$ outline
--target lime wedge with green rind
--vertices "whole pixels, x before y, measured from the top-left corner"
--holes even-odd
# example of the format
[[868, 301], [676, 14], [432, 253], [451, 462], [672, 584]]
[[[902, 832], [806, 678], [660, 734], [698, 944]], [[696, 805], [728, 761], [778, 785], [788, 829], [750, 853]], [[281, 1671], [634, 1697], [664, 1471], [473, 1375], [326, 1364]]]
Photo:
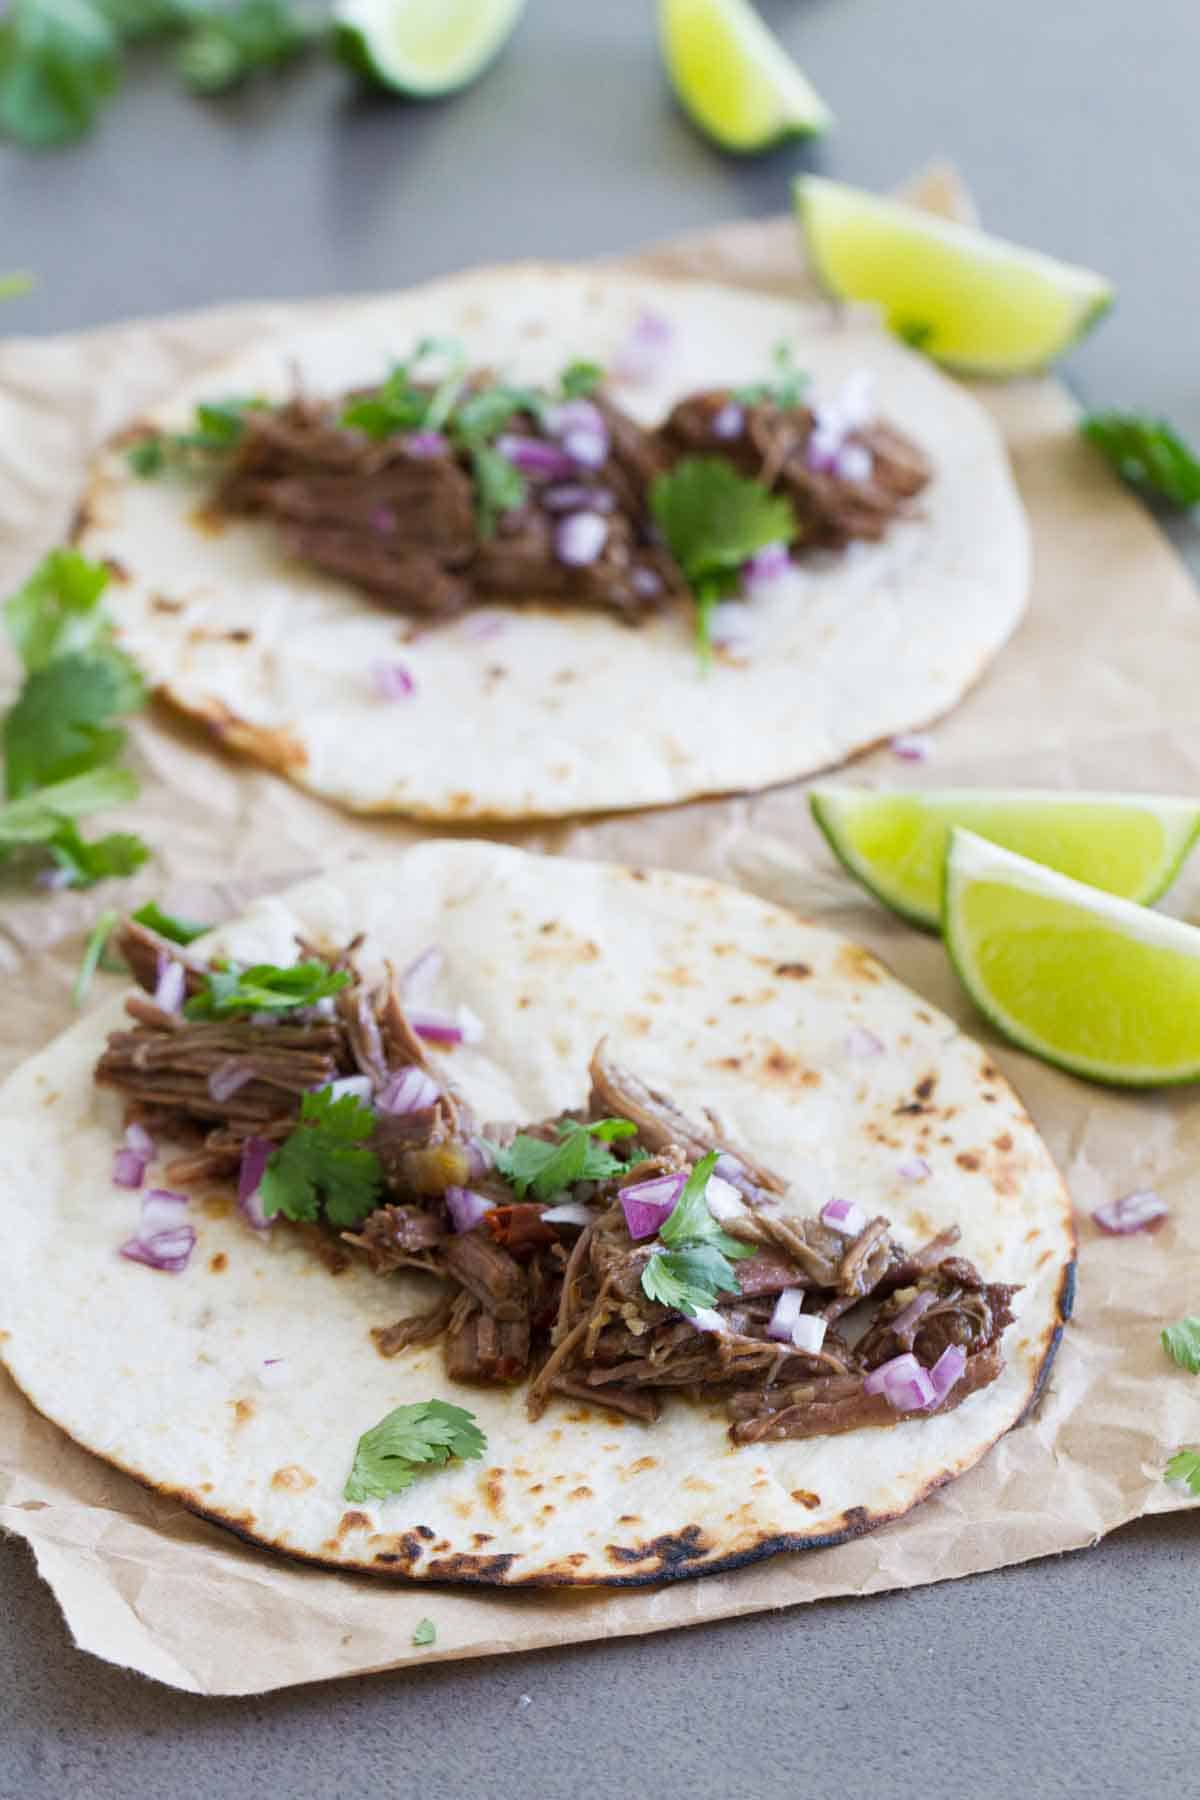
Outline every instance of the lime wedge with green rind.
[[833, 122], [830, 111], [805, 75], [747, 0], [659, 0], [660, 41], [667, 71], [679, 101], [701, 130], [727, 150], [745, 153], [759, 152], [789, 137], [820, 134]]
[[505, 44], [524, 8], [525, 0], [335, 0], [333, 11], [335, 48], [343, 61], [389, 91], [414, 98], [433, 98], [461, 90], [477, 77]]
[[818, 277], [840, 299], [878, 305], [891, 330], [938, 361], [961, 371], [992, 375], [1014, 375], [1043, 369], [1078, 341], [1112, 304], [1113, 288], [1102, 276], [906, 204], [820, 177], [804, 175], [794, 185], [795, 202], [810, 258]]
[[1041, 1059], [1095, 1081], [1130, 1087], [1149, 1087], [1200, 1080], [1200, 929], [1099, 891], [959, 829], [952, 833], [947, 863], [943, 927], [950, 958], [972, 999], [1000, 1033]]
[[813, 816], [844, 867], [886, 905], [917, 926], [935, 930], [940, 927], [946, 851], [951, 830], [957, 826], [1065, 875], [1137, 904], [1150, 904], [1168, 888], [1200, 833], [1200, 803], [1186, 798], [1101, 793], [958, 788], [920, 791], [820, 785], [809, 792]]

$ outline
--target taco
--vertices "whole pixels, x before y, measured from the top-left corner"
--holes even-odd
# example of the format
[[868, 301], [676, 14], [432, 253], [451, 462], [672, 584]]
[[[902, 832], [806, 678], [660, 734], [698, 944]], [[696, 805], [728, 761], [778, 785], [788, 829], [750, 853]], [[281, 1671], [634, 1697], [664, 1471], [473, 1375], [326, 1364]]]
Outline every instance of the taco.
[[78, 543], [113, 569], [112, 607], [126, 643], [168, 699], [304, 787], [353, 809], [443, 820], [511, 819], [650, 805], [765, 785], [805, 774], [946, 711], [977, 677], [1020, 620], [1029, 584], [1026, 527], [998, 434], [977, 401], [871, 324], [717, 287], [537, 266], [458, 277], [382, 301], [350, 304], [320, 330], [272, 339], [192, 382], [100, 459], [82, 507]]
[[141, 988], [89, 1017], [15, 1074], [0, 1093], [0, 1219], [6, 1251], [0, 1354], [30, 1401], [85, 1447], [246, 1538], [297, 1557], [382, 1576], [503, 1584], [624, 1584], [711, 1573], [775, 1552], [831, 1544], [895, 1518], [974, 1463], [1025, 1414], [1045, 1377], [1068, 1307], [1074, 1255], [1069, 1201], [1044, 1145], [987, 1054], [850, 942], [739, 893], [695, 878], [535, 857], [500, 846], [444, 842], [306, 884], [188, 948], [131, 923], [123, 947]]

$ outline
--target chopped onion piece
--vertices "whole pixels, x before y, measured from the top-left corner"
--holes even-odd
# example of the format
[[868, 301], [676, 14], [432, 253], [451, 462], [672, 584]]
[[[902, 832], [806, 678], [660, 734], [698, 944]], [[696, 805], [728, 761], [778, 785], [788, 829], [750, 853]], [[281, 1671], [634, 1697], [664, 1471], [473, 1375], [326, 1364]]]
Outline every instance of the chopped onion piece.
[[136, 1152], [126, 1147], [116, 1149], [113, 1162], [112, 1180], [115, 1185], [131, 1189], [139, 1189], [144, 1179], [146, 1164]]
[[767, 1335], [776, 1341], [791, 1342], [796, 1324], [800, 1318], [805, 1294], [801, 1288], [786, 1288], [780, 1292], [767, 1328]]
[[926, 1290], [916, 1294], [911, 1302], [888, 1323], [888, 1327], [895, 1335], [900, 1336], [912, 1330], [923, 1315], [935, 1302], [936, 1295]]
[[874, 462], [871, 452], [863, 445], [846, 443], [838, 452], [834, 460], [833, 471], [840, 479], [855, 484], [863, 484], [871, 478], [874, 468]]
[[415, 679], [404, 663], [398, 662], [376, 661], [371, 664], [370, 674], [375, 691], [380, 698], [389, 701], [398, 701], [412, 696], [416, 690]]
[[641, 598], [653, 598], [662, 592], [664, 583], [661, 576], [653, 569], [640, 566], [633, 568], [630, 579], [634, 592]]
[[743, 1164], [731, 1153], [724, 1151], [718, 1156], [714, 1169], [716, 1177], [732, 1186], [745, 1198], [756, 1203], [761, 1197], [761, 1191], [749, 1176]]
[[545, 427], [555, 438], [564, 439], [570, 432], [581, 430], [604, 434], [608, 429], [603, 412], [594, 402], [583, 397], [560, 402], [547, 408], [544, 414]]
[[857, 1237], [865, 1228], [867, 1222], [865, 1212], [852, 1201], [834, 1198], [823, 1207], [819, 1216], [823, 1223], [848, 1237]]
[[556, 529], [554, 536], [555, 553], [559, 561], [571, 567], [585, 567], [595, 563], [602, 554], [608, 539], [609, 527], [604, 517], [595, 511], [582, 511], [566, 516]]
[[181, 1009], [186, 991], [186, 975], [183, 965], [173, 957], [160, 956], [157, 980], [153, 998], [154, 1004], [165, 1012], [175, 1013]]
[[928, 1406], [935, 1397], [935, 1390], [928, 1373], [909, 1352], [890, 1360], [869, 1373], [864, 1381], [864, 1391], [869, 1394], [882, 1393], [895, 1411], [919, 1411]]
[[630, 1236], [635, 1241], [654, 1236], [673, 1211], [686, 1184], [687, 1176], [681, 1172], [625, 1186], [620, 1190], [620, 1198]]
[[573, 512], [584, 509], [610, 515], [616, 508], [615, 496], [605, 487], [586, 485], [581, 482], [566, 482], [544, 488], [539, 496], [542, 506], [552, 513]]
[[425, 999], [435, 984], [444, 966], [444, 953], [438, 945], [431, 945], [414, 959], [400, 975], [400, 990], [406, 1005]]
[[934, 1390], [935, 1405], [943, 1401], [965, 1372], [968, 1359], [964, 1350], [960, 1345], [949, 1345], [929, 1371], [929, 1378]]
[[562, 441], [563, 448], [573, 465], [588, 469], [597, 469], [603, 466], [609, 455], [610, 443], [607, 432], [590, 428], [578, 427], [566, 433]]
[[494, 1202], [470, 1189], [451, 1186], [445, 1190], [445, 1199], [456, 1234], [463, 1234], [473, 1229], [489, 1211], [494, 1210]]
[[902, 760], [916, 763], [927, 761], [933, 755], [935, 748], [935, 741], [931, 734], [915, 732], [899, 734], [891, 739], [889, 747], [893, 755]]
[[569, 1201], [545, 1210], [541, 1214], [541, 1219], [546, 1223], [575, 1225], [585, 1227], [590, 1224], [594, 1215], [589, 1207], [578, 1201]]
[[900, 1163], [897, 1168], [897, 1172], [902, 1178], [912, 1181], [922, 1181], [928, 1179], [932, 1173], [931, 1165], [922, 1157], [913, 1156]]
[[150, 1189], [143, 1198], [139, 1231], [139, 1236], [148, 1237], [165, 1230], [179, 1228], [183, 1225], [185, 1213], [190, 1204], [188, 1196], [172, 1190]]
[[265, 1213], [260, 1193], [261, 1184], [269, 1159], [275, 1148], [273, 1141], [253, 1135], [243, 1143], [238, 1185], [238, 1205], [249, 1226], [256, 1231], [271, 1230], [274, 1220]]
[[721, 440], [731, 440], [742, 435], [745, 425], [745, 413], [743, 407], [735, 402], [727, 402], [711, 417], [710, 428], [713, 436]]
[[[744, 1215], [745, 1209], [741, 1192], [728, 1180], [715, 1172], [709, 1179], [705, 1192], [705, 1199], [711, 1214], [721, 1223]], [[714, 1168], [720, 1169], [721, 1163], [720, 1157]]]
[[613, 375], [616, 380], [632, 385], [647, 385], [661, 373], [667, 358], [675, 329], [669, 319], [647, 308], [637, 319], [626, 342], [614, 360]]
[[152, 1161], [157, 1153], [155, 1141], [143, 1125], [135, 1121], [127, 1126], [124, 1136], [125, 1146], [144, 1162]]
[[686, 1315], [689, 1323], [702, 1332], [721, 1332], [727, 1329], [727, 1322], [716, 1309], [697, 1307], [690, 1315]]
[[751, 589], [772, 583], [788, 572], [791, 566], [788, 545], [778, 542], [766, 546], [755, 554], [742, 566], [741, 575], [744, 585]]
[[437, 1083], [427, 1072], [413, 1064], [392, 1077], [376, 1097], [376, 1111], [402, 1116], [430, 1110], [441, 1098], [441, 1091]]
[[439, 456], [449, 450], [449, 442], [442, 433], [435, 431], [418, 431], [407, 434], [403, 441], [403, 448], [409, 455], [424, 458]]
[[333, 1102], [350, 1095], [363, 1104], [370, 1104], [373, 1093], [373, 1083], [368, 1075], [361, 1074], [338, 1078], [324, 1085]]
[[141, 1216], [136, 1236], [119, 1247], [119, 1254], [126, 1259], [136, 1261], [166, 1272], [181, 1272], [187, 1265], [196, 1241], [196, 1234], [192, 1226], [184, 1222], [183, 1214], [190, 1203], [187, 1196], [167, 1190], [155, 1189], [148, 1192], [142, 1200]]
[[848, 1054], [857, 1057], [873, 1057], [884, 1053], [885, 1047], [882, 1041], [872, 1032], [861, 1026], [855, 1026], [846, 1038], [846, 1049]]
[[571, 476], [575, 462], [568, 448], [531, 436], [516, 434], [503, 434], [497, 438], [495, 447], [507, 460], [524, 473], [555, 479]]
[[1169, 1209], [1153, 1189], [1139, 1190], [1125, 1196], [1106, 1202], [1094, 1210], [1091, 1216], [1100, 1229], [1109, 1235], [1126, 1235], [1141, 1231], [1157, 1229], [1169, 1215]]
[[709, 614], [709, 634], [711, 642], [718, 647], [732, 649], [749, 644], [754, 636], [753, 622], [745, 603], [736, 601], [723, 601], [715, 604]]
[[802, 1352], [815, 1354], [821, 1351], [827, 1331], [827, 1321], [819, 1315], [802, 1313], [796, 1320], [791, 1337], [793, 1347]]
[[468, 1153], [468, 1172], [472, 1178], [478, 1178], [490, 1171], [494, 1164], [493, 1154], [488, 1144], [482, 1137], [472, 1136], [466, 1140]]
[[258, 1373], [258, 1379], [261, 1386], [268, 1389], [286, 1386], [292, 1379], [292, 1371], [287, 1359], [279, 1357], [264, 1359]]
[[207, 1080], [208, 1091], [211, 1099], [219, 1104], [228, 1100], [255, 1077], [255, 1068], [247, 1058], [233, 1057], [224, 1061], [211, 1071]]

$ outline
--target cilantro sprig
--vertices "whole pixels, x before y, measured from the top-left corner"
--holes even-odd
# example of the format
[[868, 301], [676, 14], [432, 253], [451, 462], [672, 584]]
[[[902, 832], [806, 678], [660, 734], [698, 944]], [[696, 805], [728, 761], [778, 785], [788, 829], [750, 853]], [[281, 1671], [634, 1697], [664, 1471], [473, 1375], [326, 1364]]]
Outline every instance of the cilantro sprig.
[[436, 1627], [433, 1621], [427, 1617], [418, 1622], [413, 1632], [411, 1642], [414, 1647], [428, 1647], [434, 1645], [436, 1641]]
[[799, 406], [808, 387], [810, 377], [796, 366], [791, 346], [784, 341], [775, 346], [772, 353], [773, 375], [765, 381], [745, 386], [735, 391], [732, 396], [735, 402], [748, 405], [770, 402], [784, 410]]
[[1182, 1450], [1175, 1453], [1167, 1464], [1164, 1473], [1164, 1480], [1185, 1484], [1195, 1496], [1200, 1496], [1200, 1451]]
[[242, 1014], [277, 1013], [310, 1006], [341, 991], [352, 980], [348, 971], [332, 969], [315, 957], [287, 966], [260, 963], [243, 969], [232, 965], [211, 967], [201, 989], [187, 1001], [184, 1010], [189, 1019], [224, 1019]]
[[1176, 507], [1186, 509], [1200, 503], [1200, 459], [1166, 421], [1142, 415], [1111, 411], [1089, 413], [1080, 424], [1083, 435], [1103, 454], [1120, 476], [1130, 485], [1145, 494], [1161, 498]]
[[[344, 1495], [351, 1503], [385, 1499], [410, 1487], [419, 1472], [445, 1466], [452, 1456], [461, 1460], [479, 1460], [486, 1448], [486, 1438], [476, 1425], [474, 1415], [455, 1405], [437, 1399], [397, 1407], [359, 1438]], [[430, 1621], [425, 1620], [414, 1631], [413, 1643], [432, 1644], [435, 1633]]]
[[150, 901], [131, 914], [133, 921], [182, 946], [188, 945], [211, 929], [209, 924], [192, 921], [166, 912], [154, 901]]
[[329, 1087], [303, 1094], [299, 1125], [268, 1160], [260, 1188], [262, 1206], [267, 1218], [279, 1213], [293, 1221], [316, 1222], [324, 1214], [329, 1223], [341, 1229], [357, 1225], [374, 1209], [383, 1183], [379, 1159], [363, 1142], [375, 1131], [375, 1114], [351, 1093], [334, 1098]]
[[115, 766], [127, 740], [121, 719], [144, 703], [145, 689], [134, 662], [116, 645], [113, 629], [101, 606], [109, 572], [69, 548], [52, 550], [4, 608], [4, 622], [24, 665], [26, 679], [0, 730], [4, 756], [3, 788], [7, 803], [0, 803], [0, 861], [24, 846], [40, 848], [50, 855], [67, 885], [85, 887], [105, 877], [132, 873], [150, 854], [141, 839], [127, 832], [86, 840], [77, 823], [82, 817], [135, 798], [138, 786], [132, 773]]
[[496, 1169], [511, 1183], [520, 1199], [532, 1191], [536, 1199], [545, 1200], [580, 1181], [601, 1181], [627, 1170], [631, 1164], [614, 1156], [604, 1146], [615, 1140], [637, 1135], [636, 1124], [621, 1118], [609, 1118], [586, 1125], [573, 1121], [559, 1121], [559, 1142], [555, 1144], [521, 1132], [508, 1147], [491, 1146]]
[[1166, 1327], [1161, 1334], [1162, 1345], [1167, 1354], [1179, 1365], [1194, 1374], [1200, 1374], [1200, 1316], [1188, 1315], [1174, 1325]]
[[659, 1240], [668, 1247], [653, 1254], [643, 1269], [641, 1285], [648, 1298], [691, 1317], [699, 1310], [712, 1308], [720, 1292], [735, 1293], [740, 1289], [731, 1263], [754, 1254], [753, 1247], [726, 1234], [709, 1210], [706, 1191], [720, 1153], [714, 1149], [694, 1165], [673, 1210], [660, 1229]]
[[239, 444], [244, 433], [247, 412], [264, 409], [266, 403], [259, 396], [230, 396], [196, 404], [192, 428], [182, 433], [149, 432], [139, 437], [128, 449], [127, 460], [134, 473], [146, 480], [170, 473], [190, 478], [212, 474]]
[[720, 457], [690, 457], [656, 479], [650, 491], [650, 507], [655, 520], [692, 591], [696, 606], [696, 631], [701, 660], [706, 666], [711, 660], [710, 620], [714, 605], [738, 591], [741, 566], [767, 544], [791, 542], [797, 534], [797, 522], [789, 500], [771, 495], [762, 483], [740, 475]]

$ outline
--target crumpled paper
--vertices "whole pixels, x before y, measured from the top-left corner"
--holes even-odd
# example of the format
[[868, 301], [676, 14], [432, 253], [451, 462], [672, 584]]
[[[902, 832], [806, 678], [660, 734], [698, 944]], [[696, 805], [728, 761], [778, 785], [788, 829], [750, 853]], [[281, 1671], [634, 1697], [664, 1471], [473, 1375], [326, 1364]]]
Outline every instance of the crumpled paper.
[[[779, 1558], [736, 1574], [635, 1592], [494, 1593], [397, 1587], [294, 1565], [247, 1547], [80, 1451], [0, 1377], [0, 1525], [27, 1539], [80, 1647], [185, 1690], [232, 1695], [401, 1665], [648, 1632], [826, 1597], [918, 1585], [1082, 1546], [1139, 1515], [1189, 1504], [1161, 1475], [1174, 1448], [1200, 1440], [1200, 1383], [1170, 1364], [1159, 1346], [1160, 1325], [1200, 1306], [1200, 1106], [1189, 1091], [1139, 1097], [1092, 1088], [997, 1043], [994, 1056], [1021, 1092], [1070, 1184], [1081, 1217], [1079, 1306], [1038, 1409], [975, 1470], [896, 1525], [834, 1549]], [[1034, 530], [1036, 586], [1030, 614], [1011, 645], [937, 734], [935, 759], [917, 770], [879, 752], [855, 764], [855, 780], [1200, 791], [1200, 724], [1194, 695], [1200, 660], [1200, 607], [1189, 577], [1153, 524], [1076, 435], [1073, 402], [1050, 378], [976, 389], [1005, 432]], [[0, 591], [9, 591], [67, 527], [87, 459], [105, 436], [196, 369], [271, 330], [320, 316], [322, 304], [251, 305], [0, 347]], [[418, 834], [406, 823], [349, 818], [227, 754], [195, 728], [156, 710], [134, 724], [132, 751], [144, 792], [126, 816], [156, 848], [153, 866], [111, 896], [123, 905], [154, 894], [186, 914], [217, 918], [251, 895], [347, 859], [402, 846]], [[909, 984], [990, 1043], [937, 943], [876, 908], [834, 865], [809, 820], [803, 783], [768, 792], [646, 814], [502, 834], [533, 849], [695, 870], [736, 882], [869, 943]], [[40, 1046], [73, 1017], [69, 990], [86, 928], [110, 895], [32, 894], [0, 885], [0, 963], [7, 1001], [0, 1013], [0, 1072]], [[628, 265], [649, 272], [693, 274], [786, 295], [809, 289], [791, 221], [737, 224], [643, 253]], [[1171, 1220], [1155, 1235], [1104, 1239], [1086, 1216], [1104, 1198], [1153, 1184], [1171, 1205]], [[960, 214], [965, 199], [951, 175], [938, 170], [920, 188], [923, 203]], [[1184, 877], [1169, 904], [1184, 916], [1200, 916], [1200, 877]], [[436, 1647], [413, 1649], [412, 1630], [425, 1615], [436, 1621]], [[17, 675], [11, 660], [0, 669], [0, 701], [7, 705]]]

